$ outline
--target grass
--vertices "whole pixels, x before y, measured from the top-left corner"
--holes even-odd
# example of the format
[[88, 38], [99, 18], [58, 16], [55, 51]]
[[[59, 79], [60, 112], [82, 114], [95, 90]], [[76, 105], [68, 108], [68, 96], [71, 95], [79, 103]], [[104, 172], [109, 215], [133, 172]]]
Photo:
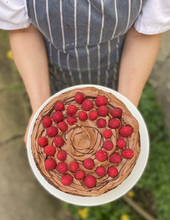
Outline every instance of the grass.
[[17, 91], [21, 89], [24, 89], [25, 87], [23, 83], [22, 82], [17, 85], [5, 87], [3, 91], [7, 92], [10, 91]]
[[170, 220], [170, 211], [169, 207], [170, 195], [170, 177], [169, 173], [170, 167], [170, 144], [168, 140], [168, 132], [164, 127], [164, 116], [163, 111], [161, 107], [157, 101], [156, 103], [156, 96], [154, 92], [148, 83], [145, 87], [139, 106], [139, 110], [140, 110], [144, 118], [148, 128], [150, 137], [150, 155], [147, 167], [142, 177], [136, 186], [141, 189], [148, 189], [151, 193], [154, 199], [154, 203], [156, 207], [157, 213], [157, 218], [161, 220]]

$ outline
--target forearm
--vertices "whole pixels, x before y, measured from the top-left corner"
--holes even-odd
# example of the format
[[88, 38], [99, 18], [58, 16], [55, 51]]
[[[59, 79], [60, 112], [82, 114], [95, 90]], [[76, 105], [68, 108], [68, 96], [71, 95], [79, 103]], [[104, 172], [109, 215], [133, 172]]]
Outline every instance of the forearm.
[[161, 36], [160, 34], [154, 35], [146, 35], [138, 33], [134, 28], [133, 26], [128, 32], [126, 36], [123, 48], [121, 60], [120, 65], [119, 77], [118, 92], [119, 92], [129, 99], [135, 106], [137, 106], [141, 96], [143, 89], [144, 86], [150, 74], [156, 59], [160, 44]]
[[41, 106], [46, 99], [50, 97], [50, 88], [49, 83], [48, 66], [47, 57], [45, 45], [43, 38], [40, 32], [32, 25], [25, 29], [18, 30], [9, 32], [11, 48], [12, 50], [15, 63], [22, 78], [26, 87], [30, 100], [33, 111], [34, 112]]

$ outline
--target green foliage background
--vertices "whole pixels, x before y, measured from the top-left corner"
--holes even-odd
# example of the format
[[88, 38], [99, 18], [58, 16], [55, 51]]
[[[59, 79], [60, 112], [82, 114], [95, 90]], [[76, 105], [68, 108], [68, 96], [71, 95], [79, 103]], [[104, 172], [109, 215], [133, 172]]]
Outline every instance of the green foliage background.
[[[150, 154], [147, 166], [145, 171], [143, 175], [135, 187], [135, 188], [143, 192], [146, 190], [152, 195], [154, 204], [150, 204], [151, 207], [153, 205], [157, 208], [154, 214], [158, 220], [170, 220], [170, 162], [170, 144], [168, 141], [168, 131], [165, 130], [164, 125], [164, 116], [162, 108], [156, 100], [156, 96], [154, 91], [148, 82], [145, 86], [139, 105], [139, 109], [146, 123], [149, 132], [150, 140]], [[117, 220], [121, 218], [122, 214], [126, 213], [129, 216], [130, 220], [145, 220], [136, 213], [121, 199], [114, 202], [100, 206], [94, 207], [89, 207], [89, 211], [86, 220]], [[80, 209], [85, 208], [83, 207], [67, 204], [66, 207], [75, 217], [77, 219], [81, 219], [77, 212]], [[140, 193], [138, 198], [135, 197], [134, 199], [143, 206], [147, 201], [144, 193]], [[150, 211], [148, 207], [148, 213]], [[147, 202], [150, 203], [150, 201]]]
[[157, 210], [157, 218], [160, 220], [169, 220], [170, 218], [170, 159], [170, 144], [168, 140], [168, 132], [170, 131], [165, 130], [164, 125], [164, 116], [163, 111], [160, 106], [158, 102], [156, 102], [156, 96], [150, 85], [146, 84], [139, 106], [139, 110], [140, 110], [144, 118], [147, 125], [150, 137], [150, 155], [147, 167], [142, 177], [138, 183], [136, 187], [142, 188], [146, 188], [152, 193]]

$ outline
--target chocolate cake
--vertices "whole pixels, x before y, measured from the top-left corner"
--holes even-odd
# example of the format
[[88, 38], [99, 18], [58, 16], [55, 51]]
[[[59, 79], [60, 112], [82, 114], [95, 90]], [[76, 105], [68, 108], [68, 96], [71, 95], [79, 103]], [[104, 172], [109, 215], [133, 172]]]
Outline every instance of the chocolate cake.
[[31, 147], [34, 160], [38, 169], [45, 179], [52, 185], [63, 192], [79, 196], [98, 196], [111, 190], [121, 184], [131, 173], [140, 153], [140, 146], [139, 125], [137, 121], [132, 115], [123, 102], [112, 94], [105, 92], [94, 87], [87, 87], [79, 89], [74, 89], [64, 93], [52, 99], [43, 109], [38, 116], [35, 122], [31, 138]]

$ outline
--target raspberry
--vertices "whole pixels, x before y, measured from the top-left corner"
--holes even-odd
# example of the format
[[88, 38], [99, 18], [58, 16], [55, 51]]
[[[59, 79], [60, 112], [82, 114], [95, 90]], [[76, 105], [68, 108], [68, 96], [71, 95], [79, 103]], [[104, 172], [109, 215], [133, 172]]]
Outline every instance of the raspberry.
[[64, 144], [64, 142], [63, 138], [58, 136], [58, 138], [57, 136], [54, 140], [54, 144], [57, 146], [55, 147], [62, 147]]
[[99, 107], [97, 111], [98, 113], [98, 115], [105, 117], [107, 114], [108, 116], [109, 111], [107, 107], [104, 105], [103, 105]]
[[104, 141], [103, 144], [103, 146], [105, 150], [109, 151], [113, 149], [113, 143], [112, 142], [107, 140], [108, 141]]
[[92, 101], [87, 99], [88, 100], [85, 100], [82, 104], [82, 106], [83, 110], [88, 111], [92, 109], [93, 108], [93, 104]]
[[108, 170], [108, 175], [111, 177], [116, 177], [118, 175], [118, 171], [117, 168], [113, 167], [109, 167]]
[[66, 175], [63, 175], [61, 179], [61, 183], [65, 186], [66, 186], [70, 185], [73, 181], [73, 177], [69, 174], [64, 174]]
[[87, 120], [88, 116], [86, 112], [82, 111], [80, 111], [78, 115], [78, 118], [82, 121], [83, 121]]
[[63, 150], [59, 151], [57, 154], [57, 158], [61, 161], [67, 160], [66, 159], [67, 155], [65, 151]]
[[81, 170], [79, 170], [75, 172], [75, 177], [77, 180], [82, 179], [85, 175], [85, 171]]
[[120, 121], [116, 119], [113, 119], [109, 120], [108, 126], [113, 129], [119, 128], [120, 124]]
[[133, 150], [129, 149], [126, 149], [122, 151], [122, 155], [123, 157], [128, 159], [132, 158], [134, 153], [133, 154]]
[[59, 173], [64, 174], [67, 170], [67, 164], [64, 162], [60, 162], [58, 163], [56, 168]]
[[58, 129], [56, 127], [52, 126], [48, 128], [47, 127], [46, 134], [50, 137], [55, 137], [58, 133]]
[[107, 151], [102, 150], [98, 150], [96, 153], [96, 159], [101, 162], [106, 160], [108, 157], [107, 153], [105, 152]]
[[96, 99], [95, 103], [98, 107], [102, 105], [106, 105], [107, 103], [107, 98], [103, 96], [98, 96]]
[[115, 163], [119, 163], [121, 161], [121, 157], [120, 154], [119, 154], [115, 152], [116, 153], [111, 154], [110, 158], [110, 162]]
[[120, 148], [121, 148], [125, 147], [126, 143], [124, 139], [122, 138], [118, 138], [117, 143], [117, 147]]
[[118, 108], [116, 108], [112, 110], [112, 114], [113, 118], [120, 118], [122, 115], [122, 109]]
[[49, 145], [45, 147], [44, 150], [45, 154], [49, 156], [51, 156], [55, 154], [56, 150], [54, 146], [50, 145]]
[[69, 164], [70, 171], [74, 171], [78, 169], [79, 165], [77, 162], [74, 161]]
[[95, 111], [91, 111], [89, 114], [89, 119], [92, 120], [96, 120], [98, 116], [97, 112]]
[[56, 168], [56, 164], [57, 165], [55, 160], [51, 158], [50, 159], [46, 159], [45, 162], [45, 168], [48, 170], [52, 170]]
[[61, 122], [58, 124], [58, 128], [63, 132], [65, 132], [68, 128], [68, 127], [66, 123], [67, 122]]
[[45, 117], [44, 117], [42, 121], [44, 129], [45, 128], [47, 128], [51, 126], [52, 124], [51, 118], [47, 116]]
[[97, 122], [97, 126], [100, 128], [102, 128], [106, 126], [106, 120], [104, 119], [98, 119]]
[[103, 167], [98, 167], [95, 171], [97, 175], [101, 176], [101, 177], [105, 176], [106, 172], [106, 169]]
[[63, 120], [63, 116], [62, 112], [58, 111], [54, 113], [53, 112], [52, 118], [54, 122], [58, 123], [62, 121]]
[[56, 106], [54, 107], [56, 111], [61, 111], [65, 109], [63, 108], [65, 108], [63, 103], [62, 102], [58, 102], [54, 105]]
[[78, 120], [74, 117], [71, 116], [67, 118], [67, 123], [70, 125], [72, 125], [76, 123], [77, 121]]
[[84, 160], [83, 164], [85, 168], [89, 170], [93, 168], [94, 166], [94, 161], [92, 159], [88, 158]]
[[38, 144], [42, 147], [43, 147], [47, 146], [48, 142], [46, 138], [44, 137], [40, 137], [38, 140]]
[[77, 103], [82, 104], [84, 100], [84, 95], [82, 93], [78, 93], [75, 95], [75, 99]]
[[69, 105], [67, 108], [67, 114], [70, 116], [74, 116], [75, 115], [77, 111], [77, 107], [74, 105]]
[[108, 130], [103, 131], [102, 136], [103, 134], [103, 137], [107, 139], [111, 137], [112, 135], [112, 131], [110, 129], [106, 129]]
[[121, 136], [126, 137], [130, 136], [132, 134], [133, 130], [131, 126], [122, 126], [119, 131], [119, 132]]
[[90, 175], [86, 175], [84, 179], [84, 185], [89, 188], [93, 188], [96, 184], [96, 178], [94, 176]]

